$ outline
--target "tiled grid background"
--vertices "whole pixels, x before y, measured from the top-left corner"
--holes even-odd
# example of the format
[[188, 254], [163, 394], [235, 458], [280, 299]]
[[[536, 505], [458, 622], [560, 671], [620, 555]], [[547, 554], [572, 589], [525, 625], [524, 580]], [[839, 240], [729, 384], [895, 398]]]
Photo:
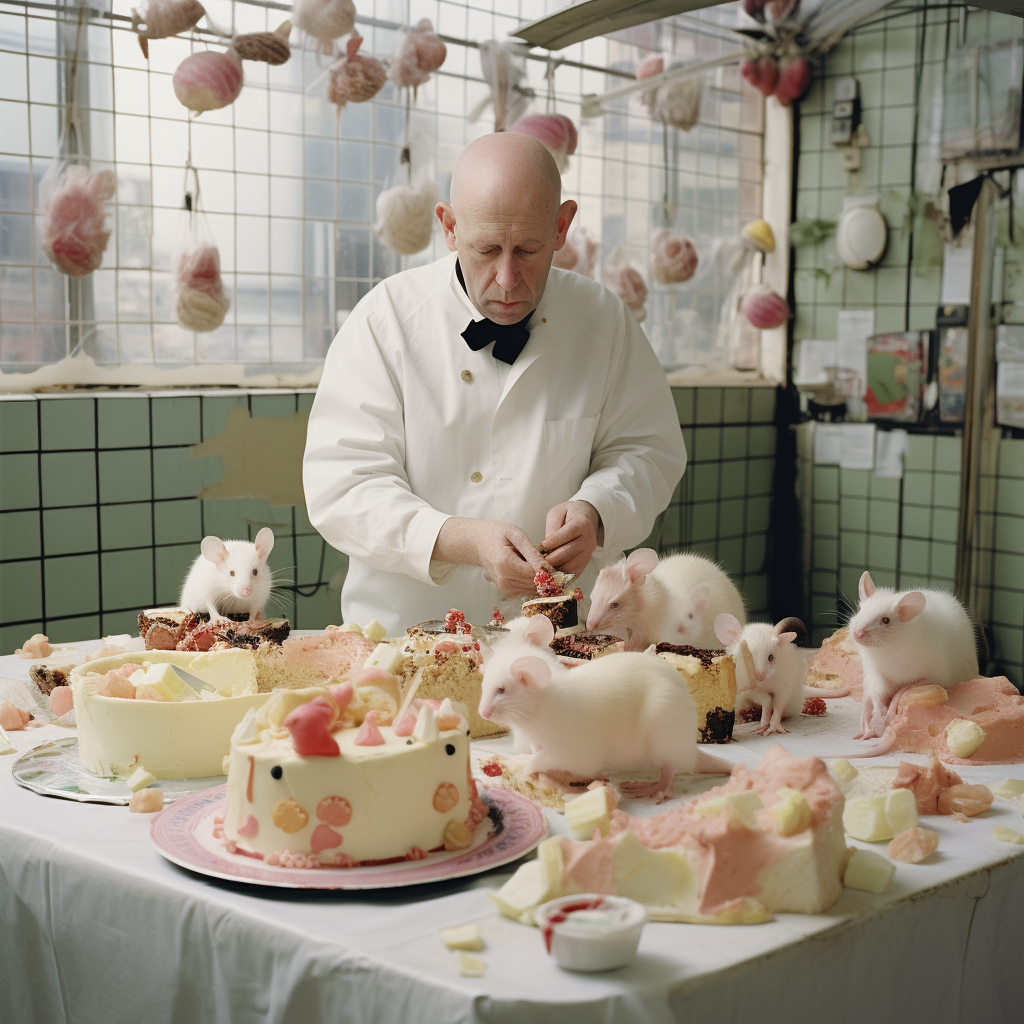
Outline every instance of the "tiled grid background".
[[[190, 446], [221, 431], [230, 408], [247, 406], [252, 416], [290, 416], [309, 409], [312, 393], [0, 398], [0, 653], [9, 653], [34, 631], [46, 632], [55, 643], [136, 630], [136, 615], [141, 608], [176, 602], [181, 583], [205, 533], [249, 539], [265, 524], [274, 528], [276, 541], [269, 565], [299, 584], [299, 592], [286, 594], [280, 608], [296, 628], [319, 628], [339, 620], [339, 573], [346, 565], [345, 557], [326, 545], [311, 527], [302, 506], [271, 507], [265, 500], [200, 500], [199, 490], [220, 478], [218, 459], [190, 459]], [[766, 603], [768, 508], [774, 450], [774, 390], [674, 389], [674, 394], [692, 462], [661, 524], [661, 544], [666, 548], [688, 545], [719, 559], [739, 580], [752, 612], [763, 612]]]
[[[877, 193], [890, 230], [889, 245], [878, 271], [861, 272], [843, 268], [836, 257], [834, 239], [795, 251], [795, 338], [834, 338], [840, 308], [874, 308], [877, 332], [934, 328], [941, 287], [941, 264], [929, 226], [909, 215], [912, 193], [936, 195], [940, 187], [931, 97], [941, 91], [944, 62], [959, 46], [962, 15], [965, 44], [1021, 37], [1024, 25], [1019, 19], [972, 9], [962, 11], [945, 6], [926, 12], [919, 7], [898, 3], [850, 34], [830, 52], [800, 107], [797, 218], [837, 219], [846, 193]], [[959, 505], [960, 437], [917, 434], [910, 436], [903, 481], [886, 480], [869, 473], [801, 462], [809, 497], [807, 589], [816, 643], [831, 632], [844, 612], [844, 600], [856, 603], [857, 581], [866, 567], [878, 584], [953, 590]], [[990, 455], [991, 472], [983, 475], [979, 527], [981, 538], [979, 613], [990, 628], [993, 669], [1004, 672], [1020, 687], [1024, 677], [1024, 441], [1005, 438]], [[857, 77], [870, 145], [863, 150], [863, 169], [850, 176], [840, 168], [839, 153], [828, 141], [834, 79], [849, 75]], [[1004, 317], [1009, 321], [1022, 315], [1011, 301], [1024, 299], [1024, 250], [1006, 248]], [[941, 188], [974, 176], [974, 170], [950, 167]]]

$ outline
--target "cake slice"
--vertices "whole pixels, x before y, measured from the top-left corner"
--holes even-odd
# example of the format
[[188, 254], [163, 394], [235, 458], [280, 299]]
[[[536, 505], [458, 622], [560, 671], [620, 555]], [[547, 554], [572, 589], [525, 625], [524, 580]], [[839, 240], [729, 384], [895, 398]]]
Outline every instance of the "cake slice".
[[687, 686], [697, 708], [698, 743], [727, 743], [731, 741], [735, 717], [736, 684], [735, 667], [732, 657], [724, 651], [710, 651], [688, 646], [659, 643], [651, 651], [675, 667]]

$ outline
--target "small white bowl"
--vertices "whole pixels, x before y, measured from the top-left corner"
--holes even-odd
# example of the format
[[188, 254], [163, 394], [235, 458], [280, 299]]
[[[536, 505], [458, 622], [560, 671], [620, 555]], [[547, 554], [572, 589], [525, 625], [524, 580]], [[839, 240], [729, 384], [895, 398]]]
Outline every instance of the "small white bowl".
[[592, 894], [583, 894], [558, 898], [540, 906], [534, 914], [549, 952], [562, 969], [586, 972], [606, 971], [626, 965], [635, 957], [643, 927], [648, 918], [643, 904], [622, 897]]

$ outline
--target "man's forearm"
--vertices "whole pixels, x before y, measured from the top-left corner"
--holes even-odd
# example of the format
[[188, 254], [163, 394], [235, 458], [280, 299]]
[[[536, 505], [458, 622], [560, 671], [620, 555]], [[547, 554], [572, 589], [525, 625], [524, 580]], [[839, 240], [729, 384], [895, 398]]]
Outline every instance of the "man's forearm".
[[443, 523], [436, 539], [431, 559], [457, 564], [480, 565], [481, 563], [477, 538], [477, 521], [471, 519], [451, 517]]

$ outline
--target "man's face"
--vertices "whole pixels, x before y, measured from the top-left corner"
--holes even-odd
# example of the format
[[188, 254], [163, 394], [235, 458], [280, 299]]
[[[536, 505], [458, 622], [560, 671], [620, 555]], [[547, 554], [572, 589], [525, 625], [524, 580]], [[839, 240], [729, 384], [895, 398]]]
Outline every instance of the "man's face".
[[495, 323], [510, 324], [520, 321], [538, 306], [544, 291], [554, 252], [562, 246], [577, 205], [570, 200], [555, 211], [549, 203], [533, 204], [542, 208], [532, 213], [529, 197], [524, 196], [519, 203], [489, 203], [469, 203], [455, 215], [448, 204], [438, 203], [438, 211], [450, 250], [457, 250], [469, 298], [480, 312]]

